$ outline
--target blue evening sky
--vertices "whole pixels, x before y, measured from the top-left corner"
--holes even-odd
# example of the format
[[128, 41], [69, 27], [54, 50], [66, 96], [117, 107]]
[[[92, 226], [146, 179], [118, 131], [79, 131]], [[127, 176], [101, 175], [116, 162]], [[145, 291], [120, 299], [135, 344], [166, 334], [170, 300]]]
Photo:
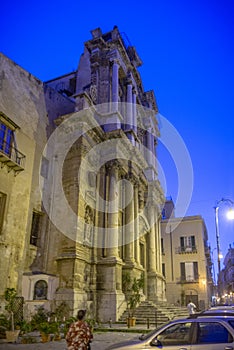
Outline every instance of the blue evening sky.
[[[131, 45], [135, 46], [143, 62], [143, 66], [139, 68], [145, 90], [154, 90], [160, 113], [172, 123], [186, 144], [192, 161], [194, 174], [194, 184], [193, 195], [187, 215], [200, 215], [204, 218], [215, 260], [217, 255], [215, 236], [214, 204], [224, 197], [234, 201], [234, 136], [234, 20], [234, 4], [232, 0], [214, 1], [200, 0], [192, 1], [154, 0], [139, 2], [125, 0], [111, 1], [50, 0], [30, 1], [3, 0], [1, 5], [0, 38], [0, 51], [41, 80], [45, 81], [64, 74], [76, 69], [83, 50], [83, 43], [91, 38], [90, 30], [100, 27], [105, 33], [117, 25], [120, 31], [126, 33]], [[171, 196], [176, 201], [178, 185], [176, 167], [167, 151], [161, 145], [157, 153], [165, 174], [167, 183], [167, 196]], [[228, 222], [224, 216], [226, 205], [221, 205], [219, 214], [221, 247], [223, 254], [227, 254], [228, 246], [234, 242], [234, 222]], [[178, 216], [180, 208], [176, 208]]]

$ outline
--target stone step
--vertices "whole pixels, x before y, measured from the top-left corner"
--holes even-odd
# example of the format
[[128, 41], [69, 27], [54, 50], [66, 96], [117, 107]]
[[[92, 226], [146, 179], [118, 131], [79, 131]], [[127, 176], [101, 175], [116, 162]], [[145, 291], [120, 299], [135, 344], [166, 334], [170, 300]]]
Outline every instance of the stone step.
[[[155, 304], [152, 302], [146, 300], [146, 301], [141, 302], [139, 306], [136, 308], [134, 316], [136, 317], [136, 322], [140, 324], [140, 323], [144, 323], [148, 322], [152, 324], [157, 324], [158, 326], [174, 318], [187, 317], [188, 315], [187, 309], [184, 307], [180, 307], [172, 305], [170, 305], [166, 303], [159, 303]], [[128, 317], [128, 312], [126, 309], [125, 311], [122, 315], [119, 321], [124, 322]]]

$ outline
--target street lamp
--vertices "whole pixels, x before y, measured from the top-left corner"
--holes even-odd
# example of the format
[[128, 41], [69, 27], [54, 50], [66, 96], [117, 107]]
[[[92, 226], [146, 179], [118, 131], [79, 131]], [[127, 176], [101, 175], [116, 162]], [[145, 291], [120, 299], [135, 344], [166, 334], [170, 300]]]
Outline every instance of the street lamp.
[[219, 208], [221, 203], [225, 203], [229, 205], [229, 209], [227, 215], [228, 219], [234, 220], [234, 203], [232, 200], [224, 198], [220, 199], [222, 200], [219, 200], [214, 208], [215, 210], [215, 219], [216, 237], [217, 251], [218, 269], [218, 274], [219, 274], [221, 269], [220, 262], [221, 257], [220, 244], [219, 224], [218, 215]]
[[212, 262], [213, 270], [214, 285], [215, 287], [216, 285], [216, 280], [215, 271], [214, 256], [213, 255], [215, 254], [213, 254], [216, 249], [217, 251], [217, 248], [213, 248], [211, 251]]

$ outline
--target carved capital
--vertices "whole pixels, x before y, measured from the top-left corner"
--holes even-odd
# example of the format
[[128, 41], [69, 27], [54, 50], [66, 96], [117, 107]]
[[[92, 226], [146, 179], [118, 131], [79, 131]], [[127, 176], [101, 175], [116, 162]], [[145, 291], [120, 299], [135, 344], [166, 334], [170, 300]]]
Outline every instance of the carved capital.
[[109, 175], [113, 173], [113, 172], [117, 172], [120, 168], [120, 166], [117, 160], [111, 160], [113, 161], [109, 161], [106, 165], [106, 169]]
[[116, 65], [120, 66], [120, 63], [118, 59], [116, 58], [111, 58], [110, 61], [110, 65], [113, 66], [114, 64], [118, 64]]

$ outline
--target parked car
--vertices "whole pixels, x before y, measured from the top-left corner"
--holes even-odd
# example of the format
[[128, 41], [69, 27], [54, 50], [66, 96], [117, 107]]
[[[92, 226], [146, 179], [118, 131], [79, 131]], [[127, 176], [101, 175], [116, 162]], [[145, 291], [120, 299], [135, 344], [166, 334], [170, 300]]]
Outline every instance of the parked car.
[[234, 310], [234, 305], [223, 304], [221, 305], [212, 306], [210, 309], [211, 310], [228, 310], [226, 309], [230, 310]]
[[234, 316], [234, 308], [210, 308], [210, 309], [202, 311], [199, 315], [203, 315], [216, 316], [220, 315], [225, 316]]
[[138, 338], [113, 345], [108, 347], [106, 350], [131, 350], [149, 350], [156, 349], [179, 350], [183, 349], [190, 350], [229, 350], [234, 349], [234, 316], [208, 316], [204, 314], [191, 318], [176, 319], [149, 333], [141, 336]]

